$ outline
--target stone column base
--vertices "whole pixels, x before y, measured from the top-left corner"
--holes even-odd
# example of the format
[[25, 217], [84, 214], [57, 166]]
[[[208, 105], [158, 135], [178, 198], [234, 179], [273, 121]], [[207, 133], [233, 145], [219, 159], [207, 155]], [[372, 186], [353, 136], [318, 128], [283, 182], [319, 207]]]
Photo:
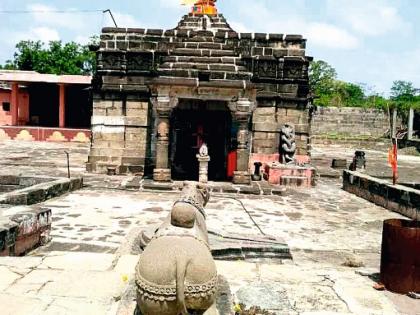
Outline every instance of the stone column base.
[[234, 172], [233, 183], [235, 184], [246, 185], [250, 185], [251, 183], [251, 175], [247, 172], [240, 171], [236, 171]]
[[153, 177], [154, 181], [161, 182], [170, 182], [171, 180], [171, 170], [169, 169], [154, 169], [153, 173]]

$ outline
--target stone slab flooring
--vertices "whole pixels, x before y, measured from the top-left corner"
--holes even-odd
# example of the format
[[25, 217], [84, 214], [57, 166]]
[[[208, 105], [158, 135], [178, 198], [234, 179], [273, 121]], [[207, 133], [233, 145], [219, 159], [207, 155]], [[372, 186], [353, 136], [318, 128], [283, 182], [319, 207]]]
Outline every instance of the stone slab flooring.
[[[373, 290], [373, 286], [378, 277], [382, 223], [386, 218], [400, 218], [400, 216], [341, 190], [341, 183], [334, 179], [321, 179], [317, 187], [311, 190], [291, 190], [284, 196], [254, 196], [214, 194], [208, 206], [208, 227], [211, 231], [246, 235], [251, 238], [261, 236], [261, 232], [283, 239], [291, 249], [293, 260], [217, 261], [217, 267], [225, 284], [224, 291], [232, 293], [235, 300], [264, 308], [280, 315], [287, 314], [323, 315], [332, 314], [384, 315], [401, 314], [420, 315], [420, 302], [407, 297]], [[137, 239], [139, 231], [159, 223], [168, 213], [171, 205], [178, 195], [173, 192], [151, 192], [125, 191], [118, 188], [125, 178], [92, 176], [87, 177], [90, 186], [41, 204], [53, 210], [52, 242], [24, 257], [0, 257], [0, 314], [120, 314], [132, 314], [134, 269], [137, 259]], [[0, 163], [3, 172], [29, 172], [49, 175], [65, 173], [66, 167], [61, 158], [61, 152], [66, 149], [72, 150], [72, 172], [83, 175], [82, 163], [87, 159], [87, 148], [71, 144], [13, 143], [0, 143]], [[230, 295], [218, 304], [218, 314], [226, 314], [226, 303], [230, 304]], [[2, 211], [7, 215], [20, 211], [23, 207], [5, 207]], [[257, 227], [244, 210], [238, 198], [252, 215]], [[24, 157], [25, 163], [12, 157]]]

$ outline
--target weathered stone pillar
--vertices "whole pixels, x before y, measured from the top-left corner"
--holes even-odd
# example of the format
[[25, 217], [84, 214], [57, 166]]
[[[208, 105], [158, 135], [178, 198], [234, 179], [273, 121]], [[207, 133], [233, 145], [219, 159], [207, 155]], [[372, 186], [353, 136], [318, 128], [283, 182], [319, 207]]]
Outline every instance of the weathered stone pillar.
[[203, 156], [199, 154], [195, 157], [197, 157], [199, 164], [199, 182], [202, 183], [208, 183], [208, 164], [210, 161], [210, 156], [206, 155], [207, 156]]
[[249, 172], [249, 157], [250, 153], [249, 140], [249, 121], [255, 104], [247, 99], [241, 98], [234, 105], [235, 109], [234, 116], [239, 125], [237, 136], [238, 145], [237, 152], [237, 167], [234, 173], [233, 182], [236, 184], [243, 184], [247, 185], [251, 183], [251, 176]]
[[409, 111], [408, 124], [408, 140], [412, 140], [413, 136], [413, 132], [414, 114], [414, 109], [412, 108], [411, 107]]
[[164, 182], [171, 181], [171, 170], [169, 166], [169, 140], [170, 124], [169, 120], [172, 108], [171, 104], [171, 100], [169, 96], [165, 96], [161, 97], [158, 97], [155, 103], [158, 121], [157, 126], [157, 134], [156, 157], [156, 167], [153, 176], [154, 180], [160, 182]]

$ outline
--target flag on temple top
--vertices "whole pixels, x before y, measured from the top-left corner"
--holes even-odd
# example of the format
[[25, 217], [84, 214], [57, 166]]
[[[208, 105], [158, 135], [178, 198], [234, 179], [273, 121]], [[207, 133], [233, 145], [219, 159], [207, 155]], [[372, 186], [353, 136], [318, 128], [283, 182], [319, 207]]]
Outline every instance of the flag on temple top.
[[197, 1], [198, 0], [181, 0], [181, 4], [184, 5], [191, 5], [191, 6], [195, 4]]

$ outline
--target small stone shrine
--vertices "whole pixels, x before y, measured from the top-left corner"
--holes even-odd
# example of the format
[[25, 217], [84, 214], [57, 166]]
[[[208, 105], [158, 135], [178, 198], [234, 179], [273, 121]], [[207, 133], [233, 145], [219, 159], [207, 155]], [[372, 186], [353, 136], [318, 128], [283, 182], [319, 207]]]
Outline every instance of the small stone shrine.
[[306, 40], [299, 35], [286, 35], [274, 33], [237, 33], [229, 25], [223, 15], [217, 12], [214, 0], [197, 2], [190, 14], [184, 16], [176, 28], [168, 30], [135, 28], [103, 28], [100, 45], [97, 49], [97, 69], [93, 81], [93, 94], [92, 141], [87, 170], [104, 174], [110, 169], [116, 169], [117, 174], [132, 173], [153, 176], [155, 181], [188, 180], [198, 180], [198, 162], [196, 155], [203, 142], [207, 143], [211, 160], [208, 171], [208, 180], [224, 181], [228, 179], [227, 160], [230, 152], [236, 152], [236, 164], [232, 181], [237, 184], [250, 184], [255, 162], [267, 163], [280, 160], [281, 130], [284, 125], [294, 126], [295, 159], [309, 161], [310, 144], [309, 139], [310, 128], [308, 67], [312, 58], [305, 55]]

